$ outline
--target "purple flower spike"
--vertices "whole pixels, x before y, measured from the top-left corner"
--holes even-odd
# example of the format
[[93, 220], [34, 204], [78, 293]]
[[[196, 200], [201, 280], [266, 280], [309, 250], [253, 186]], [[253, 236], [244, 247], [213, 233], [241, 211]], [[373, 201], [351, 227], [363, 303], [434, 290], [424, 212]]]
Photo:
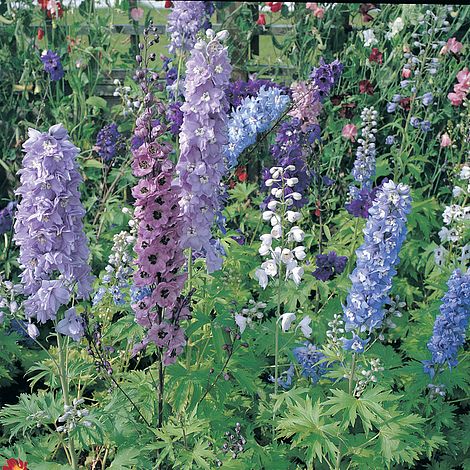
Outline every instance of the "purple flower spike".
[[20, 249], [19, 261], [23, 271], [21, 276], [25, 294], [31, 297], [25, 302], [25, 313], [28, 318], [36, 317], [42, 323], [55, 318], [59, 307], [68, 303], [70, 297], [75, 290], [78, 298], [87, 298], [91, 292], [91, 270], [88, 264], [89, 251], [82, 220], [86, 212], [80, 201], [79, 186], [82, 180], [75, 160], [79, 151], [70, 141], [66, 129], [60, 124], [51, 127], [48, 132], [42, 133], [33, 129], [29, 129], [29, 138], [23, 146], [26, 152], [20, 172], [21, 185], [15, 193], [23, 198], [18, 206], [15, 225], [15, 240]]
[[187, 69], [185, 91], [185, 104], [180, 108], [183, 112], [183, 121], [180, 134], [180, 157], [176, 168], [179, 174], [179, 183], [182, 189], [182, 201], [181, 206], [185, 230], [182, 236], [183, 248], [191, 248], [196, 252], [200, 252], [205, 256], [208, 271], [212, 272], [221, 268], [222, 260], [217, 245], [211, 234], [211, 228], [220, 206], [220, 185], [225, 166], [223, 155], [224, 146], [227, 142], [227, 111], [228, 105], [224, 90], [228, 86], [231, 69], [227, 49], [223, 47], [218, 38], [223, 32], [214, 37], [209, 31], [210, 38], [208, 43], [201, 41], [196, 44], [187, 63]]

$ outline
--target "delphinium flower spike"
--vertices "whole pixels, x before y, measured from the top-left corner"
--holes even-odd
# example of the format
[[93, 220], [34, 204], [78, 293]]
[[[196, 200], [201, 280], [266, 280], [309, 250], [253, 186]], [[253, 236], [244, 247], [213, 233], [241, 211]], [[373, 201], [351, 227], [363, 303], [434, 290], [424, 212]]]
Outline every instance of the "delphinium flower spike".
[[216, 242], [211, 233], [211, 228], [220, 206], [220, 183], [225, 170], [223, 154], [224, 146], [227, 142], [227, 101], [225, 95], [225, 89], [229, 82], [231, 68], [227, 50], [221, 42], [227, 35], [226, 31], [219, 32], [216, 36], [212, 30], [207, 30], [208, 42], [202, 40], [197, 43], [187, 63], [187, 79], [185, 85], [185, 102], [181, 109], [184, 114], [180, 135], [180, 153], [177, 169], [182, 190], [182, 199], [181, 206], [184, 224], [184, 231], [182, 241], [183, 247], [189, 248], [205, 257], [208, 271], [212, 272], [221, 268], [222, 259], [218, 251]]
[[372, 107], [368, 108], [364, 108], [361, 114], [362, 121], [361, 130], [361, 137], [358, 141], [359, 145], [356, 152], [356, 158], [352, 172], [355, 181], [359, 187], [354, 184], [350, 185], [349, 190], [351, 202], [346, 205], [347, 211], [355, 217], [368, 218], [368, 210], [371, 206], [376, 194], [377, 188], [373, 188], [373, 181], [376, 171], [376, 144], [377, 122], [378, 112]]
[[[295, 210], [294, 202], [302, 196], [296, 190], [298, 179], [287, 176], [293, 170], [292, 166], [285, 167], [271, 167], [270, 172], [271, 178], [265, 181], [266, 186], [271, 189], [272, 198], [263, 214], [263, 219], [270, 222], [272, 228], [270, 233], [263, 234], [260, 238], [262, 243], [259, 252], [261, 256], [271, 256], [268, 260], [262, 263], [261, 267], [257, 269], [255, 274], [261, 287], [265, 289], [268, 284], [269, 280], [284, 275], [286, 280], [291, 278], [296, 285], [300, 284], [304, 271], [298, 262], [303, 260], [306, 256], [304, 245], [295, 245], [302, 242], [305, 234], [297, 224], [301, 217], [301, 213]], [[287, 195], [284, 188], [288, 186], [291, 190]]]
[[356, 267], [351, 275], [352, 285], [347, 298], [346, 304], [343, 308], [346, 331], [353, 331], [353, 340], [344, 340], [344, 347], [361, 353], [366, 343], [359, 337], [359, 333], [366, 331], [371, 331], [380, 327], [384, 317], [384, 305], [389, 299], [388, 295], [392, 286], [392, 279], [396, 272], [395, 266], [400, 262], [398, 255], [406, 236], [406, 218], [411, 209], [411, 203], [410, 190], [408, 186], [388, 181], [381, 186], [371, 208], [364, 232], [364, 242], [356, 252], [357, 258]]
[[48, 132], [42, 132], [32, 129], [28, 132], [29, 138], [23, 146], [26, 152], [20, 172], [21, 185], [16, 192], [21, 198], [16, 215], [15, 230], [15, 240], [20, 249], [19, 259], [22, 272], [21, 276], [25, 295], [29, 297], [24, 304], [26, 317], [35, 318], [42, 323], [55, 318], [60, 307], [68, 303], [73, 294], [77, 298], [87, 298], [91, 292], [91, 270], [88, 264], [89, 251], [82, 220], [86, 212], [80, 201], [79, 186], [82, 180], [75, 160], [80, 150], [70, 142], [67, 131], [60, 123], [50, 128]]
[[431, 379], [447, 366], [450, 368], [454, 367], [458, 364], [457, 357], [458, 350], [462, 347], [465, 341], [465, 335], [470, 317], [470, 271], [464, 274], [459, 268], [452, 273], [447, 284], [448, 290], [442, 299], [442, 303], [440, 309], [440, 313], [436, 318], [433, 330], [433, 334], [427, 346], [432, 355], [432, 359], [424, 362], [424, 370], [430, 375]]
[[175, 53], [178, 51], [191, 51], [196, 42], [196, 35], [202, 28], [205, 22], [206, 10], [205, 1], [174, 1], [172, 10], [168, 16], [167, 23], [167, 31], [170, 35], [170, 44], [169, 49], [170, 53]]
[[238, 156], [248, 147], [256, 142], [257, 135], [268, 130], [281, 116], [290, 100], [287, 95], [282, 94], [282, 90], [273, 87], [266, 89], [263, 85], [256, 96], [244, 98], [241, 103], [231, 114], [228, 124], [228, 144], [225, 148], [225, 152], [228, 162], [228, 167], [233, 169], [237, 164]]
[[[183, 228], [183, 221], [180, 215], [179, 203], [181, 198], [181, 188], [173, 183], [175, 172], [173, 164], [169, 158], [172, 148], [165, 140], [166, 127], [161, 120], [166, 108], [155, 96], [154, 92], [157, 85], [158, 75], [149, 71], [149, 64], [156, 56], [148, 52], [148, 47], [157, 40], [155, 27], [151, 25], [148, 32], [144, 32], [144, 44], [140, 46], [143, 56], [138, 56], [137, 60], [140, 66], [135, 77], [144, 96], [142, 114], [137, 118], [134, 134], [132, 171], [139, 181], [132, 191], [135, 201], [135, 210], [134, 215], [137, 225], [137, 236], [136, 247], [138, 268], [134, 275], [134, 282], [136, 286], [150, 293], [132, 305], [136, 316], [136, 321], [148, 331], [144, 340], [133, 349], [136, 353], [152, 341], [163, 353], [163, 364], [168, 365], [174, 362], [186, 343], [184, 332], [179, 323], [189, 316], [188, 307], [180, 308], [181, 300], [180, 296], [186, 276], [180, 272], [185, 260], [181, 243]], [[150, 34], [155, 39], [148, 39]]]

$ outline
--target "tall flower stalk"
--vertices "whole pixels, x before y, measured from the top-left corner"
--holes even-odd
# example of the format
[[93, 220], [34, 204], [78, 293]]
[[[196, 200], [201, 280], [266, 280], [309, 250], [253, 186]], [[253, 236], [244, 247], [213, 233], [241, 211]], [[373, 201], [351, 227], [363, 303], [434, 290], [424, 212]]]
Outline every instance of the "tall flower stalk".
[[464, 274], [459, 268], [452, 273], [447, 284], [448, 290], [442, 299], [442, 303], [440, 309], [440, 313], [436, 318], [433, 330], [433, 334], [427, 346], [432, 355], [432, 359], [424, 362], [424, 369], [429, 375], [433, 379], [435, 375], [444, 370], [447, 365], [449, 369], [458, 365], [457, 356], [458, 350], [462, 347], [465, 341], [465, 335], [470, 317], [470, 271]]
[[220, 183], [225, 170], [223, 154], [224, 146], [227, 142], [227, 111], [228, 105], [225, 93], [229, 80], [231, 69], [227, 50], [220, 42], [228, 35], [224, 31], [215, 35], [212, 30], [208, 30], [208, 42], [200, 40], [195, 46], [188, 61], [185, 88], [185, 102], [182, 108], [183, 114], [183, 122], [180, 133], [180, 153], [177, 168], [182, 197], [180, 202], [183, 222], [182, 247], [191, 249], [197, 255], [205, 257], [208, 271], [212, 272], [221, 268], [222, 260], [217, 241], [213, 237], [211, 230], [214, 220], [220, 210]]
[[390, 181], [383, 184], [379, 190], [371, 208], [364, 232], [364, 242], [356, 252], [357, 258], [356, 266], [350, 277], [352, 285], [344, 308], [344, 318], [346, 331], [353, 331], [352, 339], [343, 339], [345, 349], [358, 353], [362, 352], [369, 339], [362, 339], [359, 335], [366, 331], [370, 332], [380, 327], [384, 318], [384, 305], [389, 299], [389, 293], [392, 287], [392, 281], [399, 259], [398, 255], [406, 236], [406, 225], [407, 215], [411, 210], [411, 203], [410, 190], [408, 186]]
[[[275, 336], [274, 393], [278, 394], [279, 378], [279, 323], [282, 319], [282, 307], [281, 294], [285, 283], [288, 279], [292, 279], [296, 285], [300, 284], [304, 270], [298, 263], [306, 257], [304, 246], [295, 244], [303, 242], [304, 233], [296, 223], [300, 220], [301, 214], [294, 209], [294, 202], [302, 196], [294, 189], [299, 180], [286, 176], [296, 169], [291, 166], [287, 167], [274, 167], [270, 169], [271, 178], [265, 181], [266, 186], [270, 188], [274, 199], [269, 202], [267, 210], [263, 212], [263, 219], [270, 222], [272, 228], [270, 233], [263, 234], [260, 238], [262, 243], [259, 249], [260, 256], [270, 256], [267, 260], [262, 263], [255, 273], [261, 287], [266, 288], [270, 279], [277, 279], [277, 311], [275, 327]], [[292, 190], [286, 193], [286, 188], [290, 188]], [[292, 318], [295, 314], [290, 314]]]
[[68, 304], [72, 296], [76, 298], [88, 298], [91, 292], [91, 269], [88, 263], [89, 251], [82, 220], [86, 212], [80, 201], [79, 186], [82, 180], [78, 170], [76, 160], [79, 150], [70, 141], [66, 129], [59, 123], [43, 133], [30, 128], [29, 138], [24, 145], [26, 154], [23, 160], [23, 168], [19, 171], [21, 184], [15, 193], [22, 198], [18, 206], [15, 225], [15, 242], [20, 248], [20, 264], [22, 271], [21, 277], [27, 299], [24, 304], [26, 316], [30, 319], [35, 318], [41, 323], [55, 319], [60, 307]]
[[[20, 172], [21, 185], [16, 193], [22, 197], [18, 207], [15, 225], [15, 240], [20, 249], [20, 262], [22, 273], [23, 292], [27, 297], [23, 305], [26, 316], [30, 321], [27, 332], [34, 337], [40, 334], [30, 320], [34, 318], [41, 323], [51, 320], [55, 321], [59, 360], [57, 364], [63, 394], [64, 408], [70, 407], [70, 395], [62, 333], [78, 341], [83, 334], [82, 319], [77, 316], [73, 308], [67, 310], [62, 320], [57, 322], [58, 310], [69, 303], [71, 298], [88, 298], [91, 291], [91, 271], [88, 261], [89, 252], [82, 222], [85, 211], [80, 201], [79, 186], [82, 180], [75, 160], [79, 151], [70, 141], [66, 130], [59, 123], [43, 133], [30, 128], [28, 141], [23, 145], [26, 152]], [[69, 460], [73, 469], [78, 469], [78, 458], [75, 450], [73, 438], [69, 436], [68, 442]]]
[[132, 166], [133, 174], [140, 179], [132, 191], [135, 201], [134, 217], [137, 223], [137, 239], [135, 249], [137, 256], [137, 270], [134, 275], [134, 283], [143, 293], [132, 306], [138, 323], [146, 329], [146, 336], [134, 349], [135, 354], [150, 343], [154, 343], [159, 350], [158, 427], [163, 425], [164, 367], [174, 363], [186, 344], [186, 338], [180, 322], [188, 318], [189, 312], [188, 305], [180, 295], [187, 277], [181, 270], [185, 261], [181, 240], [183, 225], [179, 205], [181, 194], [180, 186], [174, 184], [175, 171], [174, 166], [169, 157], [173, 147], [164, 140], [167, 129], [163, 122], [165, 107], [154, 95], [158, 75], [149, 71], [149, 64], [155, 60], [155, 54], [149, 52], [149, 48], [158, 40], [155, 28], [152, 24], [144, 36], [144, 43], [139, 45], [142, 55], [136, 58], [139, 65], [135, 77], [144, 96], [142, 112], [136, 121], [132, 149], [133, 159]]

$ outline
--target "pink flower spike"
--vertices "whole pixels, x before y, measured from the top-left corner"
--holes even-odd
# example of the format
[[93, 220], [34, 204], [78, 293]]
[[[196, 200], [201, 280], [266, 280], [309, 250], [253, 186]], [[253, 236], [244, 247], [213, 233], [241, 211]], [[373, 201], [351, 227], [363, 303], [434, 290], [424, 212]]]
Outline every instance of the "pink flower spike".
[[357, 127], [353, 124], [347, 124], [343, 127], [342, 132], [342, 137], [355, 143], [355, 139], [357, 135]]

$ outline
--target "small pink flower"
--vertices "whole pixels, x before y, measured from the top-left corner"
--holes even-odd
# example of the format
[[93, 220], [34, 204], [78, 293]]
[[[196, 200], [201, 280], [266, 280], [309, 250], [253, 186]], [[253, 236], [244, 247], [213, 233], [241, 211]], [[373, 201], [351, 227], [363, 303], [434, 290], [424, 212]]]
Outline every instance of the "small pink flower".
[[467, 66], [464, 69], [460, 71], [457, 75], [457, 81], [464, 86], [468, 88], [469, 86], [470, 88], [470, 72]]
[[134, 21], [138, 22], [139, 21], [143, 18], [144, 14], [144, 10], [142, 8], [138, 7], [139, 8], [132, 8], [131, 11], [131, 17]]
[[452, 105], [454, 106], [458, 106], [462, 104], [464, 96], [462, 94], [458, 93], [454, 93], [452, 92], [447, 95], [449, 100], [450, 100]]
[[357, 127], [353, 124], [347, 124], [343, 127], [342, 132], [342, 137], [353, 142], [355, 141], [355, 137], [357, 136]]
[[325, 10], [323, 8], [319, 7], [317, 3], [306, 3], [306, 8], [312, 11], [315, 17], [320, 18], [320, 19], [323, 18]]
[[448, 133], [445, 133], [441, 135], [440, 146], [441, 148], [448, 147], [452, 144], [452, 142]]
[[458, 54], [461, 50], [463, 46], [463, 44], [456, 40], [455, 36], [454, 38], [450, 38], [447, 42], [443, 47], [440, 52], [441, 55], [447, 54], [450, 50], [453, 54]]
[[406, 79], [410, 78], [411, 74], [411, 69], [405, 69], [405, 67], [402, 71], [402, 77]]

